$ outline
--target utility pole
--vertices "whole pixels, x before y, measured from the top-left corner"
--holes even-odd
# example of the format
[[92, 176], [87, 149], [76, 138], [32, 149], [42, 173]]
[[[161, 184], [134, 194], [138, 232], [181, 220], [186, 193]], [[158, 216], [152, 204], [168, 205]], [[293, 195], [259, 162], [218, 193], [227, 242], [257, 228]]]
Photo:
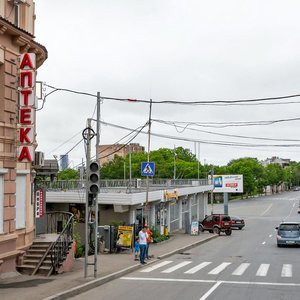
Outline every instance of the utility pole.
[[132, 177], [132, 167], [131, 154], [132, 148], [130, 143], [129, 145], [129, 192], [131, 193]]
[[212, 164], [211, 175], [211, 183], [213, 186], [211, 192], [211, 214], [213, 214], [213, 198], [214, 182], [214, 168]]
[[91, 119], [87, 119], [87, 128], [85, 129], [86, 137], [85, 135], [86, 143], [86, 167], [87, 165], [86, 172], [86, 193], [85, 214], [85, 262], [84, 277], [87, 278], [88, 274], [88, 267], [89, 263], [88, 259], [89, 243], [89, 205], [88, 201], [89, 195], [88, 187], [89, 181], [89, 169], [88, 167], [90, 164], [91, 151], [90, 142], [92, 134], [91, 133]]
[[173, 178], [175, 181], [176, 177], [176, 155], [177, 157], [176, 152], [176, 147], [174, 144], [174, 167]]
[[200, 179], [200, 142], [198, 142], [198, 182]]
[[[147, 156], [147, 161], [149, 164], [150, 158], [150, 146], [151, 128], [151, 123], [152, 105], [152, 99], [150, 99], [149, 117], [148, 124], [148, 139]], [[145, 210], [145, 221], [148, 225], [149, 224], [148, 207], [149, 189], [149, 176], [147, 176], [146, 179], [146, 193]]]
[[[99, 165], [99, 190], [100, 188], [100, 162], [99, 155], [100, 135], [100, 105], [101, 103], [100, 92], [97, 92], [97, 110], [96, 131], [96, 161]], [[97, 265], [98, 245], [98, 222], [99, 224], [98, 217], [99, 212], [98, 197], [98, 193], [96, 194], [95, 203], [95, 234], [94, 238], [95, 242], [94, 263], [94, 278], [97, 278]], [[100, 189], [99, 192], [100, 194]]]
[[[85, 271], [84, 273], [85, 279], [88, 275], [88, 266], [93, 264], [94, 268], [94, 278], [97, 278], [97, 266], [98, 244], [98, 194], [100, 191], [100, 162], [99, 155], [100, 133], [100, 94], [98, 91], [97, 96], [97, 115], [96, 134], [93, 130], [91, 126], [91, 119], [87, 119], [87, 128], [83, 131], [83, 136], [86, 141], [86, 200], [85, 211], [86, 209], [85, 218]], [[92, 239], [92, 232], [89, 231], [94, 229], [94, 237], [93, 235], [94, 243], [94, 262], [89, 262], [88, 253], [90, 249], [89, 238]], [[96, 162], [91, 162], [91, 139], [96, 135]], [[94, 217], [92, 217], [92, 212], [94, 212]], [[97, 188], [93, 191], [92, 187]]]

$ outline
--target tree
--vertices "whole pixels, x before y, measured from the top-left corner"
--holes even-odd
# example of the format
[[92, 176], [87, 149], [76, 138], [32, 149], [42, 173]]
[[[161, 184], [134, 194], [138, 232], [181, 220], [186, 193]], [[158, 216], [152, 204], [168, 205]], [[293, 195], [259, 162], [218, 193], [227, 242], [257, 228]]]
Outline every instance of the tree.
[[244, 191], [244, 195], [245, 193], [247, 198], [248, 196], [256, 192], [260, 192], [264, 181], [264, 169], [262, 165], [258, 161], [256, 158], [241, 158], [236, 160], [232, 160], [227, 167], [227, 172], [230, 174], [243, 174]]
[[79, 174], [78, 170], [70, 169], [72, 168], [68, 168], [59, 172], [57, 177], [59, 181], [60, 180], [72, 180], [79, 179]]

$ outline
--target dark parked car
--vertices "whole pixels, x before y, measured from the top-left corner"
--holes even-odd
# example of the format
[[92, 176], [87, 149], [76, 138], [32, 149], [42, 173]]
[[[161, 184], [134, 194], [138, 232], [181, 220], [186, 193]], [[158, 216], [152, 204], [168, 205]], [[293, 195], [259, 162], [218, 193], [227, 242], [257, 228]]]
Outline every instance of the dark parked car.
[[232, 220], [231, 228], [238, 228], [240, 231], [245, 225], [244, 219], [239, 218], [241, 217], [235, 216], [231, 216], [231, 222]]
[[213, 215], [206, 216], [204, 220], [203, 221], [199, 223], [199, 227], [200, 231], [204, 231], [206, 230], [212, 233], [219, 234], [219, 236], [221, 232], [225, 232], [226, 235], [231, 235], [232, 231], [231, 226], [231, 220], [230, 216], [222, 214], [211, 214]]
[[300, 223], [298, 222], [282, 222], [277, 228], [276, 226], [277, 232], [277, 246], [280, 247], [284, 245], [300, 245]]

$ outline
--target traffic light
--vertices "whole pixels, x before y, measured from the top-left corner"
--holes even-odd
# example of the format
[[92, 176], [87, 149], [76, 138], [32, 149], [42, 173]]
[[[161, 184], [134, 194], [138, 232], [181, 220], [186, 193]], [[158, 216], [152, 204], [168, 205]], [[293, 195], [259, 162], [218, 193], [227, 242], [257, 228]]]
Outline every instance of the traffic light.
[[95, 161], [93, 161], [89, 164], [88, 177], [88, 192], [94, 195], [96, 195], [100, 190], [100, 181], [99, 167], [99, 163]]

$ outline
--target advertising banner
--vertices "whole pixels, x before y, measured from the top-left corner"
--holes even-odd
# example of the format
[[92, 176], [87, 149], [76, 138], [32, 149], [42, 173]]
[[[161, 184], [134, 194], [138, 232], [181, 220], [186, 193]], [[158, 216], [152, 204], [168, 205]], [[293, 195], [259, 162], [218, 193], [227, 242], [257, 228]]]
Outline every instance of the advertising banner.
[[132, 246], [132, 242], [133, 228], [132, 226], [118, 226], [117, 241], [117, 246], [124, 247], [130, 247]]
[[191, 235], [198, 235], [199, 233], [199, 224], [196, 220], [195, 222], [192, 222], [191, 227]]
[[243, 175], [235, 175], [232, 174], [228, 175], [214, 175], [213, 178], [214, 189], [213, 193], [243, 193]]

